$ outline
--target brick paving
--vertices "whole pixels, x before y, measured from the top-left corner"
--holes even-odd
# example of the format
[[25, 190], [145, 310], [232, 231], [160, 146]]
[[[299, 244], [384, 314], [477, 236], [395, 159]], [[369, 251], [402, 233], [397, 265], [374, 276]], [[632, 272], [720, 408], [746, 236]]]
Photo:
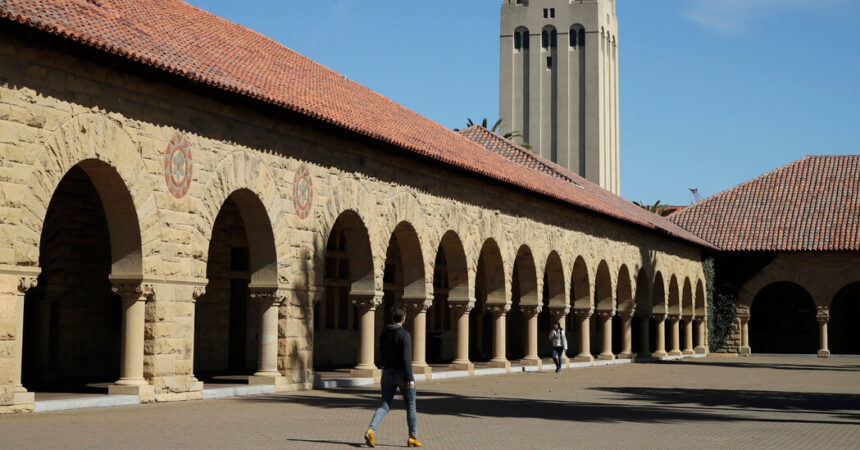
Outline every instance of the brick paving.
[[[860, 448], [860, 358], [756, 357], [746, 359], [714, 357], [703, 359], [570, 370], [561, 374], [533, 373], [425, 382], [419, 385], [419, 434], [429, 448]], [[0, 417], [0, 448], [345, 448], [358, 447], [379, 395], [374, 389], [360, 388], [334, 391], [313, 391], [238, 398]], [[377, 443], [382, 448], [406, 445], [405, 416], [399, 400], [379, 431]]]

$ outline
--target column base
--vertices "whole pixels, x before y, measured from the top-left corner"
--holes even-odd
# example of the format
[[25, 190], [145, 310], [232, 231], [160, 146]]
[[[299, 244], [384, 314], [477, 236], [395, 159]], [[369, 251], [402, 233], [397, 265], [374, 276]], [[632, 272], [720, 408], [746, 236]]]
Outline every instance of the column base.
[[673, 350], [668, 353], [669, 356], [682, 356], [682, 352], [679, 350]]
[[663, 358], [669, 356], [669, 354], [665, 351], [657, 351], [653, 353], [650, 355], [657, 358]]
[[379, 369], [373, 369], [355, 368], [350, 371], [350, 378], [372, 378], [376, 382], [380, 380], [382, 371]]
[[738, 352], [739, 356], [744, 356], [746, 357], [751, 356], [751, 348], [747, 346], [740, 346]]
[[537, 367], [539, 371], [540, 370], [542, 369], [542, 360], [537, 358], [531, 359], [533, 358], [524, 358], [520, 360], [520, 366]]
[[693, 350], [684, 350], [682, 353], [682, 355], [687, 356], [691, 356], [696, 354], [697, 353]]
[[593, 363], [594, 359], [592, 355], [583, 355], [581, 354], [576, 356], [573, 360], [574, 363], [580, 363], [584, 362], [589, 363]]
[[602, 353], [598, 355], [598, 360], [603, 361], [614, 361], [615, 359], [615, 355], [613, 354], [604, 354]]
[[283, 386], [287, 384], [287, 380], [284, 376], [280, 375], [253, 375], [248, 378], [248, 385], [258, 385], [275, 386], [277, 391], [277, 387]]
[[128, 385], [115, 384], [108, 386], [108, 395], [134, 395], [139, 397], [141, 403], [145, 403], [155, 401], [155, 397], [154, 386], [148, 384], [142, 385]]
[[828, 350], [819, 350], [817, 354], [818, 357], [821, 358], [829, 358], [831, 354], [832, 353]]
[[634, 354], [632, 353], [621, 353], [616, 357], [619, 359], [626, 359], [633, 360], [634, 358]]
[[413, 364], [413, 375], [424, 375], [426, 380], [432, 380], [432, 368], [428, 365], [425, 364], [421, 365]]
[[695, 354], [706, 354], [708, 353], [706, 347], [702, 346], [698, 346], [694, 348]]
[[506, 370], [506, 371], [510, 373], [511, 367], [510, 361], [505, 360], [503, 361], [490, 361], [487, 363], [487, 367], [490, 368], [502, 368]]
[[453, 362], [449, 364], [448, 368], [453, 371], [464, 371], [468, 372], [469, 376], [474, 376], [474, 364], [470, 362]]

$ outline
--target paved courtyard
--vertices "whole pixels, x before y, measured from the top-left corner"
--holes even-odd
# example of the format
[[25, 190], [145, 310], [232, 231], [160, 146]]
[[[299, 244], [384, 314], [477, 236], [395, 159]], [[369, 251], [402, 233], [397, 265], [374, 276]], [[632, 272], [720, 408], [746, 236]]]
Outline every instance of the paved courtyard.
[[[429, 448], [860, 448], [860, 358], [756, 357], [746, 359], [714, 357], [705, 359], [569, 370], [561, 374], [535, 373], [428, 382], [419, 384], [419, 435]], [[377, 401], [377, 391], [365, 388], [334, 391], [316, 391], [213, 400], [0, 417], [1, 448], [357, 448]], [[404, 446], [406, 439], [405, 416], [400, 401], [379, 430], [377, 443], [380, 448]]]

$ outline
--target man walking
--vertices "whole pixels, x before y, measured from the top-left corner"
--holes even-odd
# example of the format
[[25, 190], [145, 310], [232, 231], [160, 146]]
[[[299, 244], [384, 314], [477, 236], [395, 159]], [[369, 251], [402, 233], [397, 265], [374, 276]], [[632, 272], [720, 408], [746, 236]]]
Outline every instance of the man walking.
[[386, 326], [381, 333], [381, 354], [383, 362], [383, 371], [381, 381], [382, 404], [374, 414], [369, 428], [365, 434], [366, 444], [370, 447], [375, 447], [375, 432], [385, 416], [389, 412], [396, 390], [399, 388], [407, 407], [407, 420], [409, 432], [407, 447], [420, 447], [424, 446], [417, 439], [416, 390], [412, 367], [412, 343], [410, 334], [403, 327], [406, 317], [406, 309], [400, 305], [392, 309], [392, 319], [393, 323]]

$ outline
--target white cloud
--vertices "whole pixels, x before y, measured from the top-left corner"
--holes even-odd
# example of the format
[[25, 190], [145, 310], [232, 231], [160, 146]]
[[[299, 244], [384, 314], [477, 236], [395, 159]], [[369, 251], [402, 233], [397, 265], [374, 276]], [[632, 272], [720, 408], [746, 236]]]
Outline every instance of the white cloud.
[[688, 4], [684, 14], [686, 18], [707, 28], [720, 32], [731, 34], [743, 33], [758, 19], [769, 14], [782, 11], [790, 10], [831, 8], [845, 4], [847, 0], [688, 0]]

